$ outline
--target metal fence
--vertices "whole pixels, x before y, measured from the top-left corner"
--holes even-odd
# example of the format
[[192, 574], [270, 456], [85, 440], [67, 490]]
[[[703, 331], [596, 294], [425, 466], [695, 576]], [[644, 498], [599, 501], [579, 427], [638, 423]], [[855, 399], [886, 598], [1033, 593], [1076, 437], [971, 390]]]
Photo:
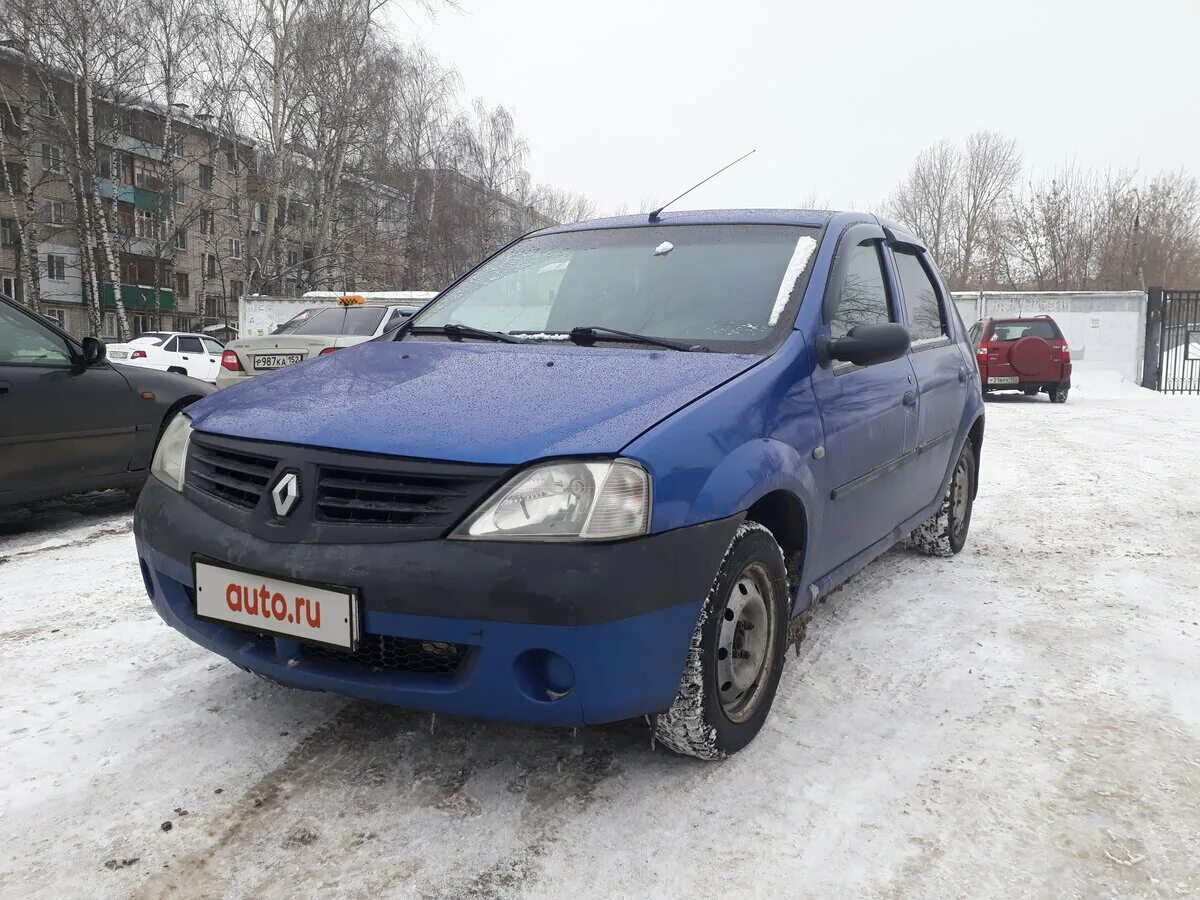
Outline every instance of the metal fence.
[[1165, 393], [1200, 394], [1200, 290], [1169, 290], [1156, 288], [1149, 291], [1143, 386]]

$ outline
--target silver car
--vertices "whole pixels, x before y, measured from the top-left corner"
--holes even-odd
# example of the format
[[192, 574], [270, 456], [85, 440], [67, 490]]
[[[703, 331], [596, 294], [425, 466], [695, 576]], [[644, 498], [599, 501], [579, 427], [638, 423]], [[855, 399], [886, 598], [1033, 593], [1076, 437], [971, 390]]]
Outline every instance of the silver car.
[[252, 377], [366, 341], [396, 327], [420, 309], [421, 305], [379, 304], [367, 303], [308, 309], [280, 326], [270, 335], [240, 339], [226, 343], [216, 381], [218, 389], [231, 386]]

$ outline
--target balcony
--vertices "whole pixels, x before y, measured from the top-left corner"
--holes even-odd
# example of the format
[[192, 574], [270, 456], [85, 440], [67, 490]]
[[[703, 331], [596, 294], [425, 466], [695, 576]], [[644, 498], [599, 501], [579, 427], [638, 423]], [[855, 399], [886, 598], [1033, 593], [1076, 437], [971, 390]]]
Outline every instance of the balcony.
[[[144, 311], [149, 310], [171, 312], [175, 310], [176, 304], [175, 292], [167, 288], [159, 288], [159, 302], [155, 304], [155, 289], [151, 286], [127, 284], [120, 284], [120, 295], [126, 310]], [[115, 309], [115, 295], [112, 283], [106, 283], [101, 286], [102, 305], [104, 309]], [[85, 298], [90, 294], [90, 286], [84, 286]]]
[[99, 190], [102, 198], [108, 200], [115, 199], [121, 203], [135, 204], [136, 189], [128, 184], [115, 185], [111, 179], [105, 178], [99, 181]]

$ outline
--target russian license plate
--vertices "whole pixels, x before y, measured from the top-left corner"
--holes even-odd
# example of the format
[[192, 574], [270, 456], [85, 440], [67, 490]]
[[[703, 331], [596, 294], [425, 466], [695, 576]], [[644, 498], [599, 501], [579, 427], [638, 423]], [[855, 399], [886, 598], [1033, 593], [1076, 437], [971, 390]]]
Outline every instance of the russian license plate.
[[342, 588], [301, 583], [236, 569], [197, 559], [194, 563], [197, 618], [235, 625], [248, 629], [352, 650], [358, 638], [358, 606], [355, 592]]
[[1015, 376], [999, 376], [995, 377], [989, 377], [988, 382], [989, 385], [1014, 385], [1019, 383], [1019, 377]]
[[254, 359], [254, 364], [256, 369], [261, 370], [269, 370], [283, 367], [298, 363], [303, 360], [303, 354], [297, 353], [289, 354], [255, 355]]
[[118, 359], [126, 359], [129, 354], [124, 351], [110, 351], [107, 355], [109, 359], [117, 360]]

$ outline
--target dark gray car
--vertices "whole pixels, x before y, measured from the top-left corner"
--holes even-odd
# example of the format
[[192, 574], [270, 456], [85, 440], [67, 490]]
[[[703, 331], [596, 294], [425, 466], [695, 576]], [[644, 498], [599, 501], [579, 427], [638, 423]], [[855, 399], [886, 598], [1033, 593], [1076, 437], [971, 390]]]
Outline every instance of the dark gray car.
[[211, 385], [184, 376], [147, 369], [112, 366], [105, 360], [105, 345], [94, 337], [78, 342], [58, 328], [7, 298], [0, 297], [0, 507], [81, 491], [113, 487], [136, 488], [146, 478], [157, 439], [167, 421], [182, 408], [215, 390]]

